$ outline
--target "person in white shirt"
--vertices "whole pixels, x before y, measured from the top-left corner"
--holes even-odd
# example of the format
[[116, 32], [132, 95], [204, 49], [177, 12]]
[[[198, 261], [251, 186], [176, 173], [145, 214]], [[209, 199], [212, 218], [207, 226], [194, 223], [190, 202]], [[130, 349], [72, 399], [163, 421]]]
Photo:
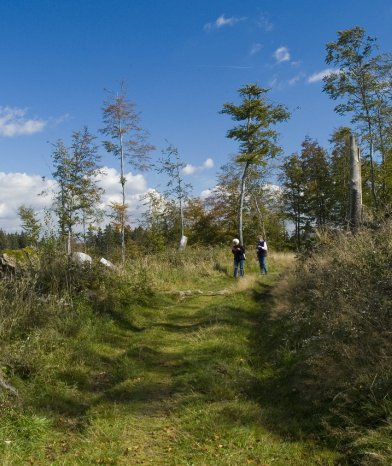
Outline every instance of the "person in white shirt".
[[260, 236], [258, 242], [256, 250], [258, 259], [259, 260], [260, 270], [261, 274], [265, 273], [266, 274], [268, 273], [266, 257], [267, 257], [267, 252], [268, 250], [267, 243], [262, 236]]

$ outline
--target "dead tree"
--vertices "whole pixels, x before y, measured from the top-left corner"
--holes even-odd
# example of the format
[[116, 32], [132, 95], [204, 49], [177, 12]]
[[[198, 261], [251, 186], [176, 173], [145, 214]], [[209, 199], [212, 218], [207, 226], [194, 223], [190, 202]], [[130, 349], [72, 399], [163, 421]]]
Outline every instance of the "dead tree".
[[350, 197], [349, 195], [350, 203], [350, 229], [354, 232], [358, 230], [362, 222], [362, 191], [361, 168], [360, 150], [359, 149], [356, 142], [355, 136], [351, 133], [350, 138]]

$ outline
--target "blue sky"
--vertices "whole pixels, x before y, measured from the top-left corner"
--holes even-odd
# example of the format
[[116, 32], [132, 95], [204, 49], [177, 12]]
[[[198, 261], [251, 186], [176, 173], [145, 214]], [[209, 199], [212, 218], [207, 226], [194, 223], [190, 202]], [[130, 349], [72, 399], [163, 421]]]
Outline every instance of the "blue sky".
[[[263, 87], [271, 88], [270, 97], [275, 102], [285, 104], [292, 113], [291, 121], [280, 126], [282, 147], [287, 155], [299, 149], [302, 141], [307, 135], [327, 146], [331, 130], [347, 121], [333, 113], [333, 104], [323, 92], [319, 73], [325, 72], [325, 44], [336, 39], [337, 31], [359, 25], [364, 27], [369, 35], [377, 36], [382, 51], [392, 51], [392, 4], [390, 0], [271, 1], [241, 0], [165, 0], [1, 0], [0, 5], [0, 144], [0, 183], [13, 181], [15, 189], [0, 190], [0, 228], [12, 217], [21, 192], [33, 203], [35, 184], [26, 186], [27, 177], [50, 176], [50, 143], [60, 138], [69, 141], [72, 131], [86, 124], [93, 133], [102, 126], [101, 111], [105, 88], [115, 90], [121, 80], [126, 81], [129, 96], [142, 114], [142, 125], [151, 133], [151, 142], [157, 146], [156, 157], [165, 145], [165, 139], [177, 146], [184, 161], [190, 165], [186, 177], [194, 184], [196, 194], [214, 186], [216, 171], [237, 148], [225, 135], [232, 123], [228, 117], [218, 113], [225, 101], [237, 101], [237, 89], [246, 83], [257, 82]], [[138, 190], [156, 187], [158, 180], [155, 175], [131, 173], [139, 181]], [[118, 163], [102, 151], [104, 165], [115, 169]], [[24, 172], [24, 183], [17, 176]]]

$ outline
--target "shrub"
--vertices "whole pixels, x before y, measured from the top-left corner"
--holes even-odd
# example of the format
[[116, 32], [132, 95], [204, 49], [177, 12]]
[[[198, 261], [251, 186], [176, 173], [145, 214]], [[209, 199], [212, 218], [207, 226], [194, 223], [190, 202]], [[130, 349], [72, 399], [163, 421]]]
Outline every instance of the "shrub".
[[328, 413], [322, 421], [330, 432], [346, 441], [354, 456], [358, 455], [362, 464], [372, 464], [377, 456], [379, 462], [392, 453], [391, 442], [377, 442], [372, 449], [367, 441], [363, 441], [374, 429], [391, 429], [392, 345], [392, 225], [388, 224], [376, 231], [361, 231], [356, 236], [341, 234], [326, 239], [316, 253], [298, 261], [296, 268], [282, 283], [275, 295], [277, 304], [275, 314], [276, 319], [290, 320], [287, 338], [291, 350], [297, 354], [297, 387], [311, 402], [328, 406]]

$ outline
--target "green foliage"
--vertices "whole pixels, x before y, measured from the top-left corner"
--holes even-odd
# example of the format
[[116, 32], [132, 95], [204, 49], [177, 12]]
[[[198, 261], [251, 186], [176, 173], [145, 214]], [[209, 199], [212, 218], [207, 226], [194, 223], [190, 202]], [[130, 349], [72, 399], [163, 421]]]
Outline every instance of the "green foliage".
[[249, 176], [249, 172], [252, 166], [265, 166], [267, 158], [274, 157], [279, 154], [281, 150], [277, 143], [278, 133], [272, 127], [280, 122], [285, 121], [290, 117], [289, 113], [285, 107], [281, 105], [275, 105], [268, 101], [266, 94], [269, 90], [261, 88], [255, 84], [248, 84], [238, 90], [241, 100], [241, 105], [236, 105], [229, 103], [224, 104], [221, 113], [230, 115], [233, 120], [241, 123], [228, 131], [227, 137], [235, 140], [239, 142], [239, 152], [235, 160], [243, 169], [240, 185], [240, 190], [238, 210], [238, 222], [237, 226], [240, 242], [244, 244], [243, 231], [243, 213], [245, 197], [245, 186]]
[[[349, 144], [350, 129], [346, 127], [340, 127], [334, 131], [331, 136], [332, 150], [330, 162], [331, 181], [332, 185], [331, 190], [333, 197], [331, 209], [331, 220], [333, 224], [343, 227], [347, 226], [349, 221], [349, 211], [350, 207], [349, 203], [350, 163], [350, 142]], [[363, 182], [363, 193], [367, 185]], [[366, 180], [366, 175], [362, 177]], [[366, 198], [366, 193], [363, 197]]]
[[388, 193], [390, 189], [387, 165], [391, 147], [391, 140], [390, 135], [392, 108], [390, 89], [390, 78], [392, 67], [391, 54], [376, 54], [377, 48], [375, 38], [367, 36], [363, 28], [357, 26], [351, 29], [339, 31], [337, 40], [327, 44], [326, 63], [334, 66], [338, 69], [324, 78], [324, 91], [334, 100], [340, 99], [344, 101], [335, 107], [335, 111], [340, 114], [350, 113], [356, 129], [362, 136], [362, 146], [367, 149], [364, 153], [370, 164], [369, 176], [371, 187], [371, 196], [373, 207], [377, 212], [380, 208], [380, 200], [383, 204], [383, 208], [389, 210]]
[[[179, 154], [178, 149], [172, 145], [169, 145], [163, 152], [162, 158], [158, 160], [158, 164], [156, 166], [156, 171], [161, 174], [165, 174], [168, 178], [167, 184], [167, 188], [164, 194], [169, 202], [164, 199], [163, 198], [161, 204], [163, 208], [166, 203], [168, 207], [171, 204], [176, 207], [178, 206], [181, 229], [180, 240], [184, 235], [184, 225], [185, 221], [184, 216], [184, 209], [186, 201], [189, 199], [189, 192], [192, 187], [188, 182], [186, 184], [180, 171], [187, 165], [181, 161]], [[165, 208], [166, 215], [174, 209]], [[171, 222], [175, 222], [174, 218]]]
[[125, 235], [127, 212], [127, 206], [125, 200], [125, 186], [126, 182], [125, 171], [125, 166], [126, 162], [137, 169], [143, 171], [149, 169], [151, 165], [149, 153], [155, 148], [147, 142], [148, 136], [147, 132], [140, 127], [140, 118], [135, 109], [135, 105], [128, 100], [124, 83], [121, 83], [119, 92], [115, 93], [108, 92], [108, 96], [104, 103], [103, 112], [103, 121], [105, 126], [101, 129], [101, 133], [110, 138], [102, 143], [109, 154], [110, 153], [120, 160], [120, 182], [122, 193], [122, 200], [120, 208], [116, 210], [122, 214], [119, 216], [120, 222], [121, 244], [121, 252], [122, 262], [125, 263]]
[[249, 84], [237, 90], [241, 99], [241, 105], [237, 105], [230, 103], [225, 103], [221, 113], [230, 115], [233, 120], [241, 123], [228, 131], [227, 137], [235, 140], [239, 142], [239, 154], [236, 160], [240, 163], [244, 163], [249, 162], [253, 164], [260, 164], [265, 163], [265, 158], [275, 156], [280, 152], [280, 148], [275, 144], [277, 137], [277, 132], [271, 128], [272, 126], [289, 118], [289, 114], [286, 108], [281, 105], [275, 105], [268, 101], [266, 97], [268, 90], [261, 88], [255, 84]]
[[14, 232], [16, 233], [8, 233], [0, 229], [0, 251], [4, 249], [14, 249], [23, 248], [29, 245], [28, 243], [28, 239], [24, 233]]
[[124, 176], [123, 168], [126, 161], [139, 170], [149, 169], [150, 163], [149, 153], [155, 148], [147, 142], [148, 134], [140, 126], [140, 116], [136, 111], [135, 104], [128, 100], [125, 84], [121, 82], [119, 91], [115, 93], [108, 91], [107, 96], [103, 106], [103, 118], [104, 126], [101, 131], [104, 135], [109, 137], [110, 139], [104, 141], [104, 145], [107, 151], [119, 159], [121, 163], [121, 176]]
[[[240, 283], [233, 283], [230, 274], [232, 262], [230, 250], [195, 247], [182, 254], [168, 249], [161, 255], [135, 258], [120, 272], [95, 267], [87, 268], [74, 267], [48, 247], [40, 261], [48, 268], [33, 275], [25, 275], [19, 282], [12, 279], [0, 282], [1, 316], [1, 365], [4, 378], [18, 389], [21, 403], [5, 392], [0, 392], [0, 457], [3, 464], [124, 464], [151, 461], [155, 464], [209, 464], [234, 465], [260, 461], [295, 465], [334, 464], [339, 455], [319, 445], [313, 430], [312, 439], [298, 433], [298, 424], [281, 434], [275, 434], [281, 418], [275, 420], [266, 398], [260, 399], [260, 384], [265, 384], [264, 353], [260, 356], [257, 338], [265, 324], [260, 320], [260, 296], [247, 288], [255, 281], [251, 274]], [[250, 254], [247, 271], [256, 270], [256, 263]], [[194, 295], [181, 297], [178, 290], [190, 290]], [[224, 295], [208, 295], [218, 290], [226, 290]], [[277, 267], [271, 256], [272, 272]], [[289, 423], [290, 412], [284, 420]]]
[[295, 239], [297, 248], [301, 246], [302, 231], [306, 221], [305, 212], [305, 201], [304, 194], [306, 182], [302, 163], [298, 154], [293, 154], [286, 158], [282, 167], [282, 171], [280, 179], [283, 186], [283, 204], [287, 214], [287, 218], [293, 222], [295, 229]]
[[[340, 127], [331, 135], [332, 150], [330, 154], [315, 141], [307, 137], [302, 144], [302, 149], [299, 154], [295, 153], [285, 159], [281, 169], [280, 179], [283, 190], [283, 202], [282, 208], [286, 213], [286, 218], [294, 224], [293, 240], [299, 249], [314, 235], [316, 231], [320, 232], [326, 229], [346, 229], [349, 221], [350, 165], [350, 128]], [[370, 183], [371, 169], [369, 162], [363, 160], [362, 169], [362, 181], [363, 201], [367, 222], [371, 217], [368, 213], [372, 204]]]
[[60, 189], [55, 195], [55, 211], [59, 219], [60, 233], [63, 238], [67, 237], [68, 244], [67, 251], [71, 253], [71, 243], [75, 228], [78, 224], [85, 226], [88, 221], [95, 221], [100, 217], [98, 207], [103, 190], [97, 185], [96, 176], [100, 174], [98, 148], [94, 143], [94, 138], [85, 126], [82, 130], [74, 132], [72, 136], [72, 144], [70, 149], [66, 147], [64, 141], [60, 140], [55, 143], [52, 155], [54, 169], [53, 176], [58, 183]]
[[[344, 444], [351, 455], [362, 459], [357, 464], [372, 464], [372, 457], [381, 457], [379, 464], [388, 464], [386, 459], [392, 454], [392, 443], [385, 435], [391, 430], [390, 419], [392, 404], [390, 393], [392, 378], [390, 359], [392, 352], [391, 334], [392, 278], [390, 265], [392, 258], [391, 223], [376, 231], [363, 231], [354, 236], [340, 234], [334, 237], [325, 236], [316, 253], [298, 263], [297, 269], [291, 277], [287, 277], [276, 297], [280, 304], [275, 318], [280, 322], [286, 322], [285, 336], [278, 341], [295, 354], [296, 361], [291, 382], [304, 398], [315, 406], [323, 406], [326, 410], [322, 419], [327, 431]], [[371, 436], [379, 437], [381, 441], [371, 444]]]
[[37, 218], [37, 214], [34, 212], [33, 208], [22, 205], [18, 208], [18, 215], [22, 223], [22, 229], [26, 235], [27, 241], [29, 241], [30, 245], [37, 245], [41, 233], [42, 227], [39, 222]]

